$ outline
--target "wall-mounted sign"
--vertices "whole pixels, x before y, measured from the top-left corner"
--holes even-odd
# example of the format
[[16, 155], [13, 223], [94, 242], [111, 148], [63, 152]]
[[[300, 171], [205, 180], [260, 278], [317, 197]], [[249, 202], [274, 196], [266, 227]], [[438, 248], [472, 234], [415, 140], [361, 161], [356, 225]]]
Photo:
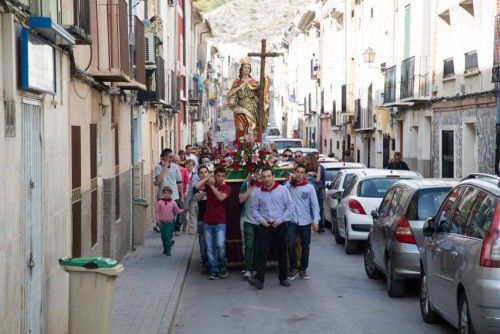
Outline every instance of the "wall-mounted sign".
[[45, 42], [44, 40], [32, 34], [26, 27], [21, 30], [21, 85], [22, 89], [55, 94], [56, 90], [55, 71], [55, 51], [53, 47]]

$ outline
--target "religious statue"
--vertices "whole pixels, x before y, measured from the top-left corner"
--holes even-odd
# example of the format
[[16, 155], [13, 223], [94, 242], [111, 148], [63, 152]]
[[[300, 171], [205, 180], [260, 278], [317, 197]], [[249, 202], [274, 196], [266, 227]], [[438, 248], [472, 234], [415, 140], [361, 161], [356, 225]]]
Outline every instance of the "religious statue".
[[[227, 95], [227, 102], [230, 109], [234, 112], [235, 134], [236, 139], [246, 136], [251, 129], [253, 136], [259, 124], [258, 123], [258, 118], [259, 92], [260, 85], [259, 81], [254, 80], [251, 76], [251, 63], [250, 58], [246, 57], [240, 60], [240, 65], [239, 76], [234, 80], [231, 88]], [[264, 116], [262, 120], [263, 127], [267, 126], [269, 115], [269, 95], [268, 82], [267, 77], [264, 84]]]

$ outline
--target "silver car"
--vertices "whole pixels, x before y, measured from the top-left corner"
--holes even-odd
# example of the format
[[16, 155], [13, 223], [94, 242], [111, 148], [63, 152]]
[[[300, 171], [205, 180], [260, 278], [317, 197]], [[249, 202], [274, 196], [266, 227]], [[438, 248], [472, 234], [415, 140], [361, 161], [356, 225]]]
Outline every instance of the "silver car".
[[426, 220], [423, 229], [424, 239], [421, 250], [421, 268], [420, 307], [424, 321], [431, 323], [442, 317], [460, 330], [460, 333], [500, 333], [500, 208], [499, 201], [500, 191], [499, 187], [500, 177], [474, 174], [453, 188], [434, 217]]
[[390, 188], [377, 209], [371, 212], [373, 219], [373, 224], [370, 231], [364, 259], [365, 270], [369, 278], [373, 279], [382, 278], [385, 274], [387, 292], [390, 297], [399, 297], [404, 295], [407, 280], [420, 279], [420, 256], [419, 247], [423, 240], [422, 226], [427, 218], [434, 216], [447, 194], [459, 182], [430, 179], [403, 180], [396, 183]]

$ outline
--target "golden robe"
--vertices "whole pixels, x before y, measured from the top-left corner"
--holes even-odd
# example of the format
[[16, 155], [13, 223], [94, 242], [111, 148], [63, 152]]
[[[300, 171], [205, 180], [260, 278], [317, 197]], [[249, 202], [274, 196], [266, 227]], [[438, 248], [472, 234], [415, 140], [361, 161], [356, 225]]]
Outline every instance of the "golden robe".
[[[257, 126], [258, 98], [260, 83], [253, 79], [246, 81], [238, 79], [235, 79], [230, 90], [227, 95], [227, 103], [234, 113], [235, 131], [235, 138], [238, 139], [247, 135], [249, 128], [255, 130]], [[263, 122], [263, 129], [267, 125], [269, 114], [269, 98], [268, 89], [265, 89], [265, 110]], [[265, 88], [268, 88], [268, 82], [266, 79]]]

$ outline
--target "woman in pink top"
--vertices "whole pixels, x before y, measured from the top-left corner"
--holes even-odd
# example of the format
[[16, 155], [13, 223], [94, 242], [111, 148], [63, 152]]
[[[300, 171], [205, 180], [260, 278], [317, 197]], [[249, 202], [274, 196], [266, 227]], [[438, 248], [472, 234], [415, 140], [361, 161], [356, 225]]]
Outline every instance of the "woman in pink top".
[[163, 254], [169, 256], [171, 255], [172, 237], [174, 227], [175, 217], [176, 214], [184, 213], [184, 210], [179, 208], [176, 203], [171, 197], [172, 193], [171, 187], [165, 186], [162, 191], [163, 193], [163, 198], [158, 201], [155, 206], [155, 213], [156, 221], [160, 221], [161, 229], [160, 227], [162, 241], [164, 250], [163, 249]]

